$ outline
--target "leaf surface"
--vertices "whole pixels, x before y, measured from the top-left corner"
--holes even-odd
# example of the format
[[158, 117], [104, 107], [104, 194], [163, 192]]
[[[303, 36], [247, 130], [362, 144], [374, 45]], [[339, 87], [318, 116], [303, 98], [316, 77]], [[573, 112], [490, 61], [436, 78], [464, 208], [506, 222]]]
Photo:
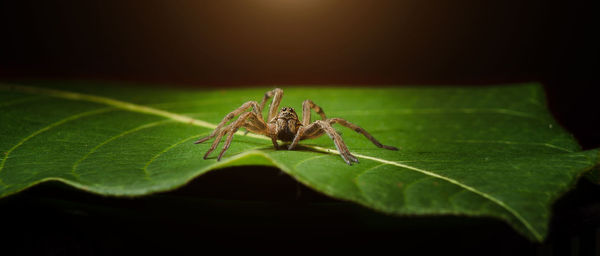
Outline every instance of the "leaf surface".
[[106, 195], [133, 196], [174, 189], [208, 171], [232, 165], [267, 165], [276, 166], [302, 183], [332, 197], [352, 201], [385, 213], [403, 215], [453, 214], [500, 218], [531, 239], [541, 241], [547, 234], [552, 202], [574, 185], [579, 176], [598, 165], [598, 150], [582, 151], [574, 139], [558, 125], [547, 111], [541, 86], [534, 84], [508, 85], [482, 88], [438, 87], [378, 88], [283, 88], [285, 93], [281, 106], [290, 106], [300, 110], [303, 99], [311, 99], [323, 108], [328, 117], [341, 117], [364, 128], [384, 144], [399, 147], [399, 152], [377, 148], [361, 135], [343, 127], [337, 127], [351, 152], [359, 158], [360, 163], [349, 167], [339, 156], [328, 136], [302, 142], [303, 147], [293, 151], [273, 149], [270, 139], [257, 135], [238, 132], [230, 148], [219, 163], [215, 157], [205, 160], [201, 158], [212, 142], [194, 145], [195, 140], [208, 134], [225, 115], [246, 101], [259, 100], [269, 88], [201, 91], [127, 87], [85, 83], [38, 83], [33, 85], [0, 84], [0, 197], [7, 196], [44, 181], [57, 180], [87, 191]]

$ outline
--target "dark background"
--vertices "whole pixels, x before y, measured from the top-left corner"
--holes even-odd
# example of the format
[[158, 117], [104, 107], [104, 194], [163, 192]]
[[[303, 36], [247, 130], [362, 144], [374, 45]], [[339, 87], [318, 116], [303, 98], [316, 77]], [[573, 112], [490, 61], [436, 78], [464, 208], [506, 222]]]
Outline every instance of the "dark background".
[[[584, 149], [600, 148], [600, 109], [596, 92], [598, 63], [597, 14], [599, 10], [594, 1], [485, 1], [467, 0], [443, 1], [259, 0], [237, 1], [54, 1], [0, 1], [0, 81], [19, 81], [35, 79], [123, 81], [181, 87], [226, 87], [297, 84], [355, 86], [372, 84], [393, 86], [412, 85], [459, 85], [482, 86], [504, 83], [537, 81], [545, 85], [550, 109], [559, 122], [576, 137]], [[14, 238], [4, 243], [48, 254], [111, 254], [125, 250], [155, 249], [201, 252], [208, 245], [220, 248], [245, 247], [249, 250], [278, 249], [285, 253], [314, 249], [393, 248], [400, 254], [405, 249], [443, 249], [502, 255], [583, 255], [600, 254], [600, 203], [594, 198], [600, 190], [585, 180], [557, 204], [549, 239], [543, 244], [529, 243], [502, 223], [492, 220], [455, 217], [393, 218], [372, 213], [356, 206], [326, 198], [298, 184], [275, 169], [257, 167], [249, 169], [229, 169], [202, 177], [180, 190], [140, 199], [106, 198], [75, 192], [60, 184], [48, 184], [0, 201], [2, 214], [27, 228], [1, 232]]]

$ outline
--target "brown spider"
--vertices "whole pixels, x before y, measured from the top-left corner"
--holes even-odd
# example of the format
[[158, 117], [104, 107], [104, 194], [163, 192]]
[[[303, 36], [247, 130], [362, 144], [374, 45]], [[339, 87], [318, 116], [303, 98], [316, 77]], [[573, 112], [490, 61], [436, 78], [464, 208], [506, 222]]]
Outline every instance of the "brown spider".
[[[204, 160], [217, 147], [224, 135], [229, 134], [225, 144], [217, 160], [219, 161], [230, 145], [234, 135], [240, 127], [245, 127], [247, 131], [263, 135], [270, 137], [276, 150], [279, 148], [277, 141], [278, 139], [285, 142], [293, 142], [288, 146], [288, 150], [292, 150], [300, 140], [317, 138], [325, 133], [332, 139], [341, 156], [347, 164], [351, 165], [354, 162], [358, 162], [357, 158], [351, 154], [339, 134], [333, 129], [332, 124], [338, 123], [364, 135], [368, 139], [378, 147], [393, 150], [398, 150], [396, 147], [383, 145], [362, 128], [343, 119], [339, 118], [327, 118], [321, 107], [315, 104], [310, 100], [305, 100], [302, 105], [303, 109], [302, 123], [300, 123], [298, 117], [293, 108], [284, 106], [278, 114], [277, 111], [283, 95], [283, 90], [276, 88], [276, 89], [266, 92], [260, 104], [255, 101], [249, 101], [227, 115], [223, 119], [209, 136], [202, 138], [194, 143], [197, 144], [204, 142], [216, 136], [216, 138], [209, 149], [204, 156]], [[263, 121], [262, 112], [267, 100], [272, 97], [273, 99], [269, 111], [267, 122]], [[310, 124], [311, 114], [311, 109], [321, 116], [322, 120], [317, 120]], [[236, 121], [226, 126], [224, 125], [239, 114], [240, 116]], [[244, 112], [251, 108], [251, 112]]]

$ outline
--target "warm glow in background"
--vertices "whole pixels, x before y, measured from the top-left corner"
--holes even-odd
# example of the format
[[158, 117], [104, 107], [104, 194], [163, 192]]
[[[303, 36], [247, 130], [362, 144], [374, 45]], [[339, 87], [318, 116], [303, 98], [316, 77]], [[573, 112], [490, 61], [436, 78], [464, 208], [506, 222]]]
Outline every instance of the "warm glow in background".
[[0, 6], [0, 80], [25, 78], [62, 79], [122, 80], [183, 86], [226, 86], [300, 84], [462, 84], [477, 85], [510, 82], [540, 81], [547, 87], [552, 110], [560, 121], [578, 136], [578, 132], [589, 133], [589, 138], [579, 140], [585, 145], [590, 140], [600, 146], [599, 128], [588, 124], [590, 120], [600, 122], [600, 116], [595, 105], [596, 97], [587, 90], [599, 82], [596, 74], [598, 55], [597, 41], [591, 38], [596, 33], [595, 12], [591, 2], [579, 1], [564, 2], [507, 0], [503, 1], [479, 1], [473, 0], [439, 1], [402, 0], [394, 1], [321, 0], [173, 1], [99, 1], [1, 1]]

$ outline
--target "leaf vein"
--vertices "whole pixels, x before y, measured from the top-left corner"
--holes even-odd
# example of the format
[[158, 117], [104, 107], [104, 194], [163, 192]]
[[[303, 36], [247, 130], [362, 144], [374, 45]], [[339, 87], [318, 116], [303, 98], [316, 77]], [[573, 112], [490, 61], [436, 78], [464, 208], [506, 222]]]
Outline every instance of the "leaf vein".
[[367, 172], [377, 168], [385, 165], [390, 165], [387, 163], [381, 163], [379, 164], [374, 166], [361, 171], [361, 172], [356, 175], [355, 180], [359, 178], [359, 177]]
[[[430, 176], [450, 182], [470, 191], [480, 195], [504, 208], [510, 212], [518, 219], [531, 231], [534, 236], [540, 240], [543, 238], [540, 233], [532, 227], [530, 223], [514, 209], [501, 200], [498, 199], [489, 194], [478, 190], [472, 187], [462, 183], [449, 177], [446, 177], [430, 171], [407, 165], [396, 162], [364, 155], [358, 154], [354, 154], [355, 156], [380, 162], [384, 163], [388, 163], [393, 165], [422, 173], [426, 175]], [[333, 152], [339, 153], [338, 151], [330, 150]], [[314, 148], [320, 148], [319, 146]]]
[[573, 152], [572, 150], [558, 146], [549, 143], [529, 142], [518, 142], [512, 141], [492, 140], [455, 140], [452, 142], [463, 143], [489, 143], [498, 144], [519, 145], [536, 145], [548, 147], [571, 153]]
[[293, 169], [295, 169], [300, 165], [308, 161], [314, 160], [319, 158], [328, 156], [328, 154], [322, 154], [324, 155], [319, 155], [310, 157], [303, 160], [297, 163], [293, 166]]
[[426, 180], [433, 179], [433, 177], [427, 176], [426, 177], [420, 178], [406, 184], [405, 183], [403, 187], [402, 188], [403, 201], [407, 204], [406, 205], [407, 208], [410, 208], [410, 204], [407, 203], [408, 201], [409, 202], [407, 195], [408, 194], [407, 192], [408, 188], [414, 185], [415, 184]]
[[40, 96], [30, 96], [32, 97], [27, 97], [16, 99], [13, 100], [0, 103], [0, 107], [6, 107], [8, 106], [20, 104], [34, 101], [45, 98], [46, 97]]
[[194, 135], [186, 138], [175, 143], [165, 148], [157, 154], [154, 156], [145, 164], [143, 169], [146, 176], [149, 177], [149, 174], [147, 169], [149, 165], [157, 159], [162, 155], [178, 145], [195, 138], [197, 138], [211, 133], [202, 133], [200, 134]]
[[53, 128], [68, 122], [84, 117], [102, 113], [107, 112], [113, 110], [113, 108], [104, 108], [100, 109], [97, 109], [76, 114], [75, 114], [63, 119], [48, 125], [34, 132], [20, 141], [6, 152], [4, 153], [4, 157], [0, 165], [0, 172], [2, 171], [9, 156], [13, 151], [22, 145], [29, 140], [40, 134]]
[[166, 123], [171, 122], [171, 120], [160, 120], [162, 121], [153, 122], [145, 124], [139, 126], [123, 132], [108, 139], [100, 143], [94, 147], [87, 153], [82, 157], [76, 161], [73, 165], [71, 169], [71, 172], [73, 176], [79, 179], [79, 175], [77, 172], [77, 168], [80, 164], [82, 162], [101, 147], [117, 139], [127, 135], [141, 130], [159, 125]]

